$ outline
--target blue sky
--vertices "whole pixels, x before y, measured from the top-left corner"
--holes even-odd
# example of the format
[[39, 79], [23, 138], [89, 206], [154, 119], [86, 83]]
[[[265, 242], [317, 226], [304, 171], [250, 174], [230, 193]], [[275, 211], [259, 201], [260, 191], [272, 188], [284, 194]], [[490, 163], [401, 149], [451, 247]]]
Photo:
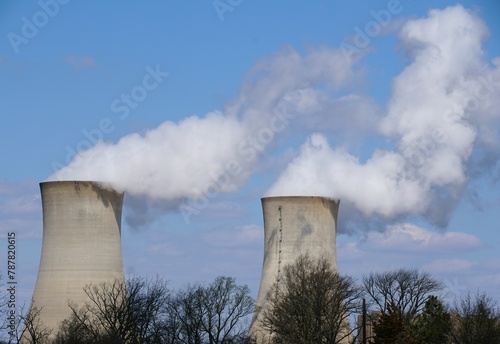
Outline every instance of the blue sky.
[[[122, 230], [124, 265], [127, 275], [164, 275], [175, 287], [189, 282], [209, 281], [218, 275], [234, 276], [257, 294], [263, 255], [263, 228], [260, 198], [270, 194], [316, 194], [341, 198], [338, 244], [339, 272], [359, 277], [368, 272], [403, 266], [425, 269], [446, 282], [445, 296], [450, 299], [469, 290], [485, 290], [500, 300], [499, 167], [500, 140], [499, 129], [500, 4], [493, 1], [358, 1], [270, 2], [258, 0], [111, 2], [42, 0], [38, 2], [3, 1], [0, 5], [0, 72], [1, 97], [0, 254], [5, 258], [7, 232], [18, 233], [20, 299], [29, 300], [36, 280], [42, 237], [41, 207], [38, 183], [49, 179], [106, 179], [127, 192]], [[235, 158], [241, 169], [186, 221], [182, 206], [206, 196], [207, 189]], [[264, 131], [278, 113], [291, 116], [281, 130], [272, 130], [272, 137], [266, 137]], [[70, 163], [79, 149], [83, 154], [58, 177], [55, 170]], [[254, 147], [248, 140], [253, 137], [261, 140]], [[481, 97], [473, 97], [479, 86]]]

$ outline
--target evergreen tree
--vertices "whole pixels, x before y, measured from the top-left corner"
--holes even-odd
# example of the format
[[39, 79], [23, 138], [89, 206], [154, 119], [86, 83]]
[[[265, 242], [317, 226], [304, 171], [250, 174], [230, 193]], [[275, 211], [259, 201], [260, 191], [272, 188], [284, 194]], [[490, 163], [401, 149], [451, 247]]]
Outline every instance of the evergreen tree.
[[382, 314], [374, 325], [375, 339], [374, 344], [416, 344], [416, 342], [412, 339], [403, 319], [402, 312], [399, 306], [392, 302], [386, 306], [386, 312]]
[[448, 339], [451, 326], [450, 314], [446, 311], [442, 302], [435, 296], [430, 296], [426, 303], [423, 311], [415, 320], [413, 327], [414, 338], [415, 338], [417, 344], [442, 344], [449, 343]]

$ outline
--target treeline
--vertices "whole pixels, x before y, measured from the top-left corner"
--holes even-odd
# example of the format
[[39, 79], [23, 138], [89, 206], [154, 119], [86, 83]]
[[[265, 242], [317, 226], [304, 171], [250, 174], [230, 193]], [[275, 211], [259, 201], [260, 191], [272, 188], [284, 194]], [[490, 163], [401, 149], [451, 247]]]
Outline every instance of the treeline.
[[[257, 309], [247, 286], [237, 284], [233, 277], [217, 277], [212, 283], [189, 285], [177, 290], [170, 290], [166, 281], [159, 277], [154, 279], [134, 278], [95, 285], [88, 285], [84, 289], [89, 301], [84, 305], [69, 304], [72, 313], [56, 331], [45, 328], [40, 318], [40, 310], [35, 308], [18, 320], [18, 339], [23, 338], [22, 343], [59, 344], [86, 344], [95, 343], [146, 344], [150, 343], [167, 344], [316, 344], [500, 344], [500, 310], [495, 300], [483, 293], [465, 294], [449, 305], [439, 296], [445, 285], [428, 273], [406, 268], [368, 274], [359, 282], [348, 276], [338, 274], [331, 266], [328, 259], [317, 259], [304, 255], [282, 270], [279, 281], [275, 282], [268, 294], [266, 308]], [[255, 309], [257, 315], [251, 336], [249, 332], [251, 316]]]
[[188, 285], [175, 291], [170, 290], [166, 281], [158, 276], [156, 279], [132, 278], [126, 281], [116, 280], [112, 282], [85, 286], [84, 291], [88, 298], [88, 303], [79, 306], [69, 303], [72, 315], [63, 322], [56, 332], [45, 327], [40, 317], [41, 309], [33, 308], [18, 322], [17, 340], [10, 343], [51, 344], [164, 344], [245, 343], [250, 321], [249, 316], [254, 312], [254, 301], [247, 286], [237, 284], [234, 278], [220, 276], [209, 284]]
[[339, 343], [378, 344], [500, 344], [500, 311], [495, 300], [483, 293], [472, 295], [468, 293], [457, 299], [450, 305], [446, 305], [443, 299], [439, 297], [444, 288], [443, 283], [433, 277], [428, 273], [405, 268], [379, 273], [372, 273], [363, 277], [361, 283], [356, 283], [351, 277], [340, 275], [333, 270], [328, 259], [313, 259], [307, 256], [300, 256], [295, 263], [284, 268], [281, 280], [275, 284], [268, 297], [269, 307], [263, 310], [260, 322], [265, 334], [261, 338], [270, 338], [273, 344]]

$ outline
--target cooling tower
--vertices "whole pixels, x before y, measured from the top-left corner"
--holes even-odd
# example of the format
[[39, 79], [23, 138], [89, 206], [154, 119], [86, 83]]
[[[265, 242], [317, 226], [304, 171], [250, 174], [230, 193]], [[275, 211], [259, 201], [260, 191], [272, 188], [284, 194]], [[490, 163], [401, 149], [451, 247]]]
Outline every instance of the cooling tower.
[[121, 219], [123, 194], [103, 187], [94, 182], [74, 181], [40, 183], [43, 212], [43, 238], [40, 264], [32, 304], [41, 310], [40, 319], [44, 326], [54, 329], [52, 335], [57, 332], [60, 322], [72, 314], [67, 301], [80, 305], [87, 301], [83, 288], [90, 283], [96, 284], [124, 277], [121, 250]]
[[261, 280], [256, 303], [257, 307], [253, 317], [250, 333], [260, 339], [267, 337], [260, 324], [263, 312], [266, 308], [266, 296], [272, 285], [279, 280], [281, 271], [285, 265], [292, 264], [300, 255], [307, 254], [312, 257], [328, 257], [333, 268], [337, 270], [336, 243], [336, 223], [339, 205], [339, 200], [321, 197], [303, 197], [293, 196], [291, 197], [272, 197], [262, 198], [262, 203], [264, 222], [264, 254]]

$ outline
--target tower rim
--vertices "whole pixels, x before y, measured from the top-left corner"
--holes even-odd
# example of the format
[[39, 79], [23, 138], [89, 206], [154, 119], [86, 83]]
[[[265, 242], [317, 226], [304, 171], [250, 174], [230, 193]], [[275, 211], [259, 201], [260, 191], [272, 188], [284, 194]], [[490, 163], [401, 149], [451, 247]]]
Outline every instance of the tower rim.
[[332, 197], [315, 195], [308, 195], [296, 196], [291, 195], [293, 196], [269, 196], [261, 197], [261, 201], [270, 200], [285, 200], [289, 199], [290, 200], [294, 200], [317, 199], [321, 199], [331, 201], [338, 203], [340, 203], [340, 198], [336, 198]]

